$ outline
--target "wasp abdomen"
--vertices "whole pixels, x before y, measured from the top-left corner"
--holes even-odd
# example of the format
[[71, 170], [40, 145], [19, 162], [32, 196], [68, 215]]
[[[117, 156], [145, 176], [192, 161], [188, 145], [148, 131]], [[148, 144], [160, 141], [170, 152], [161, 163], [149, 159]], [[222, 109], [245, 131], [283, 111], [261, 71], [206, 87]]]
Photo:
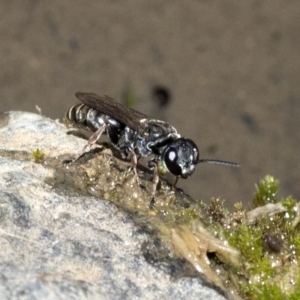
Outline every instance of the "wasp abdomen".
[[96, 110], [90, 107], [83, 104], [79, 104], [70, 108], [66, 113], [64, 117], [64, 123], [69, 127], [74, 127], [81, 128], [92, 131], [96, 131], [98, 129], [106, 123], [107, 116]]

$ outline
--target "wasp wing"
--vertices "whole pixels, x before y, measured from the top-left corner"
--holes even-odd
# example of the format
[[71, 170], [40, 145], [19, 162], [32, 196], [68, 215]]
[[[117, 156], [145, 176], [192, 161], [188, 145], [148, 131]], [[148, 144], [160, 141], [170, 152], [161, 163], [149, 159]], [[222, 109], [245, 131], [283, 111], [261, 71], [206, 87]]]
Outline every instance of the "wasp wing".
[[77, 98], [86, 105], [114, 119], [119, 122], [124, 124], [134, 130], [139, 132], [143, 131], [144, 127], [143, 123], [139, 121], [143, 119], [148, 119], [148, 116], [137, 111], [133, 109], [127, 107], [119, 103], [112, 98], [108, 96], [100, 96], [93, 93], [89, 93], [77, 92], [76, 95]]

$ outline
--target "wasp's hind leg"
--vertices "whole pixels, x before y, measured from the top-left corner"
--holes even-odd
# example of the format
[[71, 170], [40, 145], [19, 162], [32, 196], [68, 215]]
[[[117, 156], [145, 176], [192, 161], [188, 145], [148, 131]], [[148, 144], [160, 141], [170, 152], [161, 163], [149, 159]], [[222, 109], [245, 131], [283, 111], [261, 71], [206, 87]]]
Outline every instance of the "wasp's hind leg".
[[88, 140], [86, 144], [80, 152], [78, 152], [72, 160], [73, 163], [77, 161], [84, 153], [90, 150], [91, 146], [97, 142], [100, 138], [104, 131], [107, 130], [108, 126], [105, 124], [104, 124], [94, 133], [92, 135]]

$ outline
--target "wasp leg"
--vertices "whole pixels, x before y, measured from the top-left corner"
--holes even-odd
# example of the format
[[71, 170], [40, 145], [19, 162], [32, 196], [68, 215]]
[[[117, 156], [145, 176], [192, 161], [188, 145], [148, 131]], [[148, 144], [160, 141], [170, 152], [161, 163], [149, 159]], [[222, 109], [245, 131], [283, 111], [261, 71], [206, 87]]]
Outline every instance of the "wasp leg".
[[176, 177], [174, 183], [172, 187], [175, 189], [177, 183], [179, 179], [179, 177]]
[[138, 185], [141, 185], [139, 177], [137, 171], [137, 161], [138, 161], [136, 153], [135, 154], [134, 150], [131, 150], [130, 155], [132, 166], [133, 172], [134, 170], [134, 174], [136, 178], [136, 180]]
[[96, 143], [99, 139], [104, 131], [106, 130], [108, 126], [104, 124], [89, 138], [86, 144], [80, 152], [74, 157], [72, 161], [73, 163], [77, 161], [82, 155], [90, 149], [92, 145]]
[[157, 186], [159, 182], [159, 180], [158, 167], [157, 162], [153, 161], [149, 161], [149, 168], [150, 166], [153, 170], [153, 176], [152, 183], [153, 181], [152, 192], [152, 196], [149, 207], [152, 208], [155, 204], [155, 199]]

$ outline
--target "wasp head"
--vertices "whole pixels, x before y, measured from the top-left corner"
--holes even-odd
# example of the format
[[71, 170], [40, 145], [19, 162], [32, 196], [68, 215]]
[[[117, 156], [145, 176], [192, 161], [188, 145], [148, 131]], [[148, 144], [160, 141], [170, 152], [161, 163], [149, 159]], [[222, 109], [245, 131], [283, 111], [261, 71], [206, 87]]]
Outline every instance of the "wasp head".
[[178, 177], [186, 178], [194, 173], [196, 165], [199, 160], [199, 153], [197, 145], [193, 141], [189, 139], [183, 138], [178, 138], [170, 143], [166, 148], [162, 156], [162, 158], [169, 172]]

